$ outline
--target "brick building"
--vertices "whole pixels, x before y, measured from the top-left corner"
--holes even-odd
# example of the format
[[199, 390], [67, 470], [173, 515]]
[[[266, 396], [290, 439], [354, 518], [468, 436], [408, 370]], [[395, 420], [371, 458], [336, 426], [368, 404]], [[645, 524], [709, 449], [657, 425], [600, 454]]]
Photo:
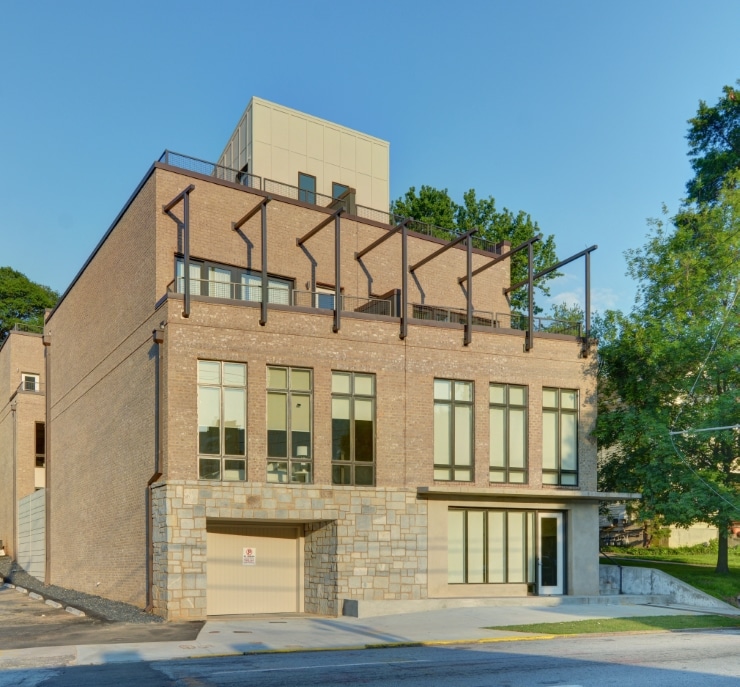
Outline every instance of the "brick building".
[[[19, 502], [45, 486], [45, 379], [44, 356], [41, 334], [17, 325], [0, 344], [0, 543], [0, 548], [8, 555], [21, 560], [27, 567], [30, 561], [30, 549], [23, 536], [19, 547], [19, 518], [27, 514], [18, 511]], [[39, 546], [37, 553], [43, 550], [43, 542], [38, 542]]]
[[[196, 619], [215, 614], [262, 612], [369, 613], [405, 602], [545, 594], [598, 595], [598, 525], [596, 473], [594, 365], [580, 331], [535, 331], [535, 320], [512, 316], [508, 303], [510, 246], [446, 235], [444, 231], [388, 215], [388, 143], [255, 99], [216, 166], [169, 152], [151, 167], [45, 324], [50, 415], [48, 581], [147, 607], [169, 619]], [[288, 135], [284, 152], [274, 149]]]

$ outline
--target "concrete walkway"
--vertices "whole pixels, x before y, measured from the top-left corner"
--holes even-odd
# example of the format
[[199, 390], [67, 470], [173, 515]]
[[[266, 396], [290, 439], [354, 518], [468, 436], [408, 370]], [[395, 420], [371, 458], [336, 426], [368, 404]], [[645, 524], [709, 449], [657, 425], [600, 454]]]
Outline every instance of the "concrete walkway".
[[[245, 616], [211, 619], [203, 626], [195, 641], [140, 642], [125, 644], [81, 645], [0, 651], [0, 668], [14, 668], [71, 665], [91, 665], [118, 662], [195, 658], [283, 651], [332, 650], [414, 643], [437, 645], [479, 642], [526, 641], [545, 637], [503, 630], [487, 630], [486, 627], [538, 622], [555, 622], [602, 618], [696, 614], [703, 613], [700, 609], [635, 604], [567, 603], [558, 605], [494, 606], [444, 609], [361, 619], [344, 617], [336, 618], [300, 615]], [[740, 615], [740, 609], [727, 612]], [[713, 609], [706, 612], [718, 613]]]

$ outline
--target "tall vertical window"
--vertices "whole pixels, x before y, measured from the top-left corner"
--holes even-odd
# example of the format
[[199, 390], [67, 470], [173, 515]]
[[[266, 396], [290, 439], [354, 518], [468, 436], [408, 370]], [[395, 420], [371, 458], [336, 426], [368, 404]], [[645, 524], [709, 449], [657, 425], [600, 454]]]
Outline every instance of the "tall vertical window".
[[298, 175], [299, 200], [308, 203], [315, 204], [316, 200], [316, 179], [314, 176], [299, 172]]
[[268, 367], [267, 420], [268, 455], [267, 472], [267, 482], [276, 482], [311, 483], [313, 478], [312, 447], [312, 372], [308, 369], [285, 367]]
[[434, 480], [472, 481], [473, 477], [473, 383], [465, 381], [434, 379]]
[[577, 440], [578, 430], [578, 390], [543, 388], [543, 453], [542, 457], [543, 471], [542, 480], [544, 484], [554, 485], [575, 486], [578, 482], [577, 460], [578, 444]]
[[345, 372], [332, 372], [332, 484], [372, 486], [374, 482], [374, 429], [375, 407], [375, 375]]
[[246, 480], [246, 364], [200, 360], [198, 364], [198, 432], [199, 478], [207, 480]]
[[45, 467], [45, 422], [35, 422], [35, 467]]
[[527, 483], [527, 387], [502, 384], [490, 384], [489, 391], [490, 441], [490, 482]]
[[533, 583], [535, 579], [535, 513], [530, 511], [479, 510], [466, 509], [448, 509], [448, 583], [459, 584]]

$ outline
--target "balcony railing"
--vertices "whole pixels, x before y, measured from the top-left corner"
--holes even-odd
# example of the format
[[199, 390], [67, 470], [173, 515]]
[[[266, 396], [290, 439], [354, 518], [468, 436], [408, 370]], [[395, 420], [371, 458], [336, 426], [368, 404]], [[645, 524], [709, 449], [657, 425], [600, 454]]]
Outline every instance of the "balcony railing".
[[[446, 307], [422, 304], [409, 304], [409, 317], [413, 319], [460, 324], [467, 324], [467, 312], [464, 308]], [[506, 328], [525, 331], [529, 328], [529, 318], [525, 315], [517, 313], [502, 313], [489, 311], [473, 310], [472, 317], [472, 323], [476, 326], [495, 328]], [[581, 337], [581, 322], [559, 320], [535, 316], [533, 320], [535, 332], [545, 332]]]
[[[248, 284], [190, 278], [190, 295], [238, 301], [262, 302], [262, 284]], [[333, 310], [336, 294], [330, 290], [315, 291], [291, 289], [286, 286], [269, 286], [268, 291], [268, 303], [306, 308]], [[393, 295], [387, 298], [373, 298], [341, 294], [340, 299], [340, 311], [393, 317], [398, 317], [397, 300]], [[420, 321], [441, 322], [466, 325], [468, 311], [464, 308], [409, 303], [408, 319]], [[474, 309], [472, 313], [473, 326], [495, 329], [504, 328], [526, 331], [529, 326], [529, 317], [519, 313], [504, 313]], [[536, 316], [533, 320], [535, 332], [560, 334], [581, 337], [582, 322], [560, 320]], [[179, 276], [169, 284], [167, 290], [171, 293], [184, 293], [185, 279]]]

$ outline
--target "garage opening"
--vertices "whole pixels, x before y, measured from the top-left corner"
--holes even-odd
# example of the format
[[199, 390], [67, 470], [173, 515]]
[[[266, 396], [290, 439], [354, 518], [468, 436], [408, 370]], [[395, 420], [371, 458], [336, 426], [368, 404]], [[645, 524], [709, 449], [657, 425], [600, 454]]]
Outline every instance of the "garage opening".
[[207, 615], [224, 615], [299, 612], [303, 611], [303, 529], [301, 525], [250, 524], [223, 522], [208, 522], [207, 527]]

